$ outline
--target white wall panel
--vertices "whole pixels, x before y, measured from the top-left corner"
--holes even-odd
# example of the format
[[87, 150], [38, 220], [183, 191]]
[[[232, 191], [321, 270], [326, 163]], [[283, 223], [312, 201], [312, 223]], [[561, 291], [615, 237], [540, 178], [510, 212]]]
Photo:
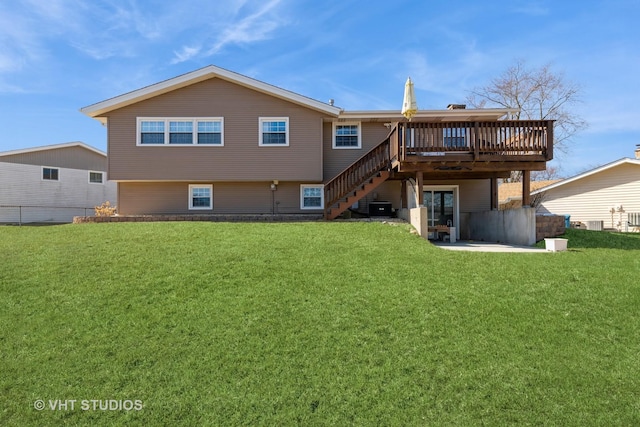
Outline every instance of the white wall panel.
[[[103, 184], [89, 184], [89, 172], [86, 170], [59, 168], [59, 181], [48, 181], [42, 180], [42, 166], [8, 163], [0, 162], [0, 222], [18, 222], [22, 210], [22, 222], [72, 222], [73, 216], [88, 215], [94, 215], [93, 207], [99, 205], [108, 200], [112, 205], [116, 205], [116, 183], [109, 181]], [[22, 206], [22, 209], [6, 206]]]

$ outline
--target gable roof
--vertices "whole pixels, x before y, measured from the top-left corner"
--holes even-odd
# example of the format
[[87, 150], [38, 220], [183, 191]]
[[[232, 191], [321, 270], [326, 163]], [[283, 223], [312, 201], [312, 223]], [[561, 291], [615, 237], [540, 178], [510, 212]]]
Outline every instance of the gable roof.
[[33, 153], [37, 152], [67, 148], [76, 147], [80, 147], [105, 157], [106, 159], [107, 154], [100, 150], [79, 141], [72, 142], [34, 147], [24, 149], [20, 149], [8, 151], [0, 152], [0, 157], [11, 156], [21, 154]]
[[640, 166], [640, 159], [623, 158], [618, 160], [593, 169], [574, 176], [560, 181], [558, 182], [536, 190], [531, 193], [533, 195], [539, 192], [551, 190], [559, 187], [582, 179], [601, 172], [617, 167], [624, 164], [629, 164], [636, 165]]
[[[503, 183], [498, 186], [498, 195], [499, 203], [506, 203], [512, 200], [518, 200], [522, 199], [522, 182], [516, 182], [512, 183]], [[561, 180], [545, 180], [541, 181], [530, 181], [530, 188], [532, 192], [539, 189], [560, 181]]]
[[80, 109], [81, 112], [93, 118], [100, 119], [104, 122], [102, 115], [110, 111], [117, 109], [148, 99], [203, 81], [213, 78], [218, 78], [233, 83], [315, 110], [337, 117], [342, 109], [263, 82], [213, 65], [209, 66], [118, 96]]
[[[81, 108], [81, 112], [104, 123], [106, 122], [104, 115], [109, 112], [139, 102], [200, 82], [213, 78], [217, 78], [318, 111], [340, 120], [399, 121], [404, 120], [400, 110], [382, 111], [345, 111], [330, 104], [319, 101], [213, 65], [209, 66], [151, 85]], [[501, 108], [492, 109], [463, 109], [441, 110], [419, 110], [416, 115], [416, 119], [431, 121], [455, 120], [466, 121], [498, 120], [508, 114], [518, 111], [517, 109]]]

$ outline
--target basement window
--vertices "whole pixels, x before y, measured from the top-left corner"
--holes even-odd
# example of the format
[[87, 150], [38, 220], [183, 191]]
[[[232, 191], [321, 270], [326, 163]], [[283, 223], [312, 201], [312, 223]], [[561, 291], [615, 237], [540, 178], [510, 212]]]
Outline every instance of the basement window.
[[189, 210], [208, 210], [213, 209], [212, 187], [211, 183], [207, 185], [189, 185]]
[[301, 185], [301, 204], [300, 208], [305, 210], [314, 209], [324, 209], [324, 185]]

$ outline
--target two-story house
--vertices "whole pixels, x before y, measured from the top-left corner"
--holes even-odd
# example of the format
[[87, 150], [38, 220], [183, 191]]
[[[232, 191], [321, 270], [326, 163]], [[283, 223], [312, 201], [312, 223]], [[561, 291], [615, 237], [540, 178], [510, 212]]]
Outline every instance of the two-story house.
[[397, 111], [348, 111], [215, 66], [210, 66], [83, 108], [81, 112], [108, 125], [108, 176], [118, 183], [118, 206], [120, 215], [208, 213], [212, 214], [243, 213], [266, 214], [309, 213], [333, 219], [352, 206], [366, 212], [372, 201], [389, 201], [396, 210], [421, 207], [429, 227], [448, 224], [466, 232], [469, 214], [498, 209], [497, 180], [515, 170], [524, 170], [527, 178], [530, 170], [542, 170], [552, 157], [552, 121], [502, 121], [511, 109], [466, 109], [456, 105], [445, 110], [419, 111], [409, 122]]

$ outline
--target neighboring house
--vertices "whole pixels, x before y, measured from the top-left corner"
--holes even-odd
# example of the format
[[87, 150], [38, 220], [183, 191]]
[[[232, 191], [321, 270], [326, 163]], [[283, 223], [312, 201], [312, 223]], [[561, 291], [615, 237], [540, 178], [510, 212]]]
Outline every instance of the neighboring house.
[[[516, 209], [522, 207], [522, 183], [516, 182], [514, 183], [501, 183], [498, 188], [499, 208], [500, 210], [509, 209]], [[557, 180], [531, 181], [530, 186], [530, 190], [534, 192], [539, 189], [555, 183], [561, 180]], [[537, 207], [541, 201], [541, 197], [543, 193], [534, 193], [536, 194], [540, 194], [540, 196], [532, 196], [531, 201], [533, 207]]]
[[581, 223], [589, 229], [600, 230], [604, 228], [625, 231], [637, 228], [640, 224], [630, 228], [626, 225], [628, 214], [640, 214], [640, 150], [636, 150], [636, 159], [624, 158], [569, 178], [535, 191], [532, 195], [543, 194], [541, 205], [539, 209], [540, 213], [551, 213], [561, 215], [570, 215], [572, 223]]
[[0, 152], [0, 223], [10, 223], [51, 222], [58, 223], [71, 222], [74, 216], [93, 215], [95, 206], [108, 201], [115, 205], [117, 187], [115, 182], [108, 181], [106, 172], [107, 158], [105, 153], [81, 142], [66, 143], [4, 152]]
[[83, 113], [108, 125], [108, 174], [118, 185], [118, 206], [120, 215], [163, 214], [311, 214], [333, 219], [349, 208], [356, 208], [365, 214], [376, 205], [371, 202], [388, 202], [396, 210], [423, 207], [429, 226], [449, 224], [465, 229], [471, 213], [490, 211], [498, 208], [497, 179], [509, 176], [512, 170], [521, 170], [528, 177], [531, 170], [543, 170], [553, 155], [552, 121], [519, 121], [501, 120], [514, 109], [467, 109], [456, 104], [445, 110], [419, 111], [409, 122], [397, 111], [345, 111], [329, 103], [321, 102], [215, 66], [208, 67], [82, 108]]

